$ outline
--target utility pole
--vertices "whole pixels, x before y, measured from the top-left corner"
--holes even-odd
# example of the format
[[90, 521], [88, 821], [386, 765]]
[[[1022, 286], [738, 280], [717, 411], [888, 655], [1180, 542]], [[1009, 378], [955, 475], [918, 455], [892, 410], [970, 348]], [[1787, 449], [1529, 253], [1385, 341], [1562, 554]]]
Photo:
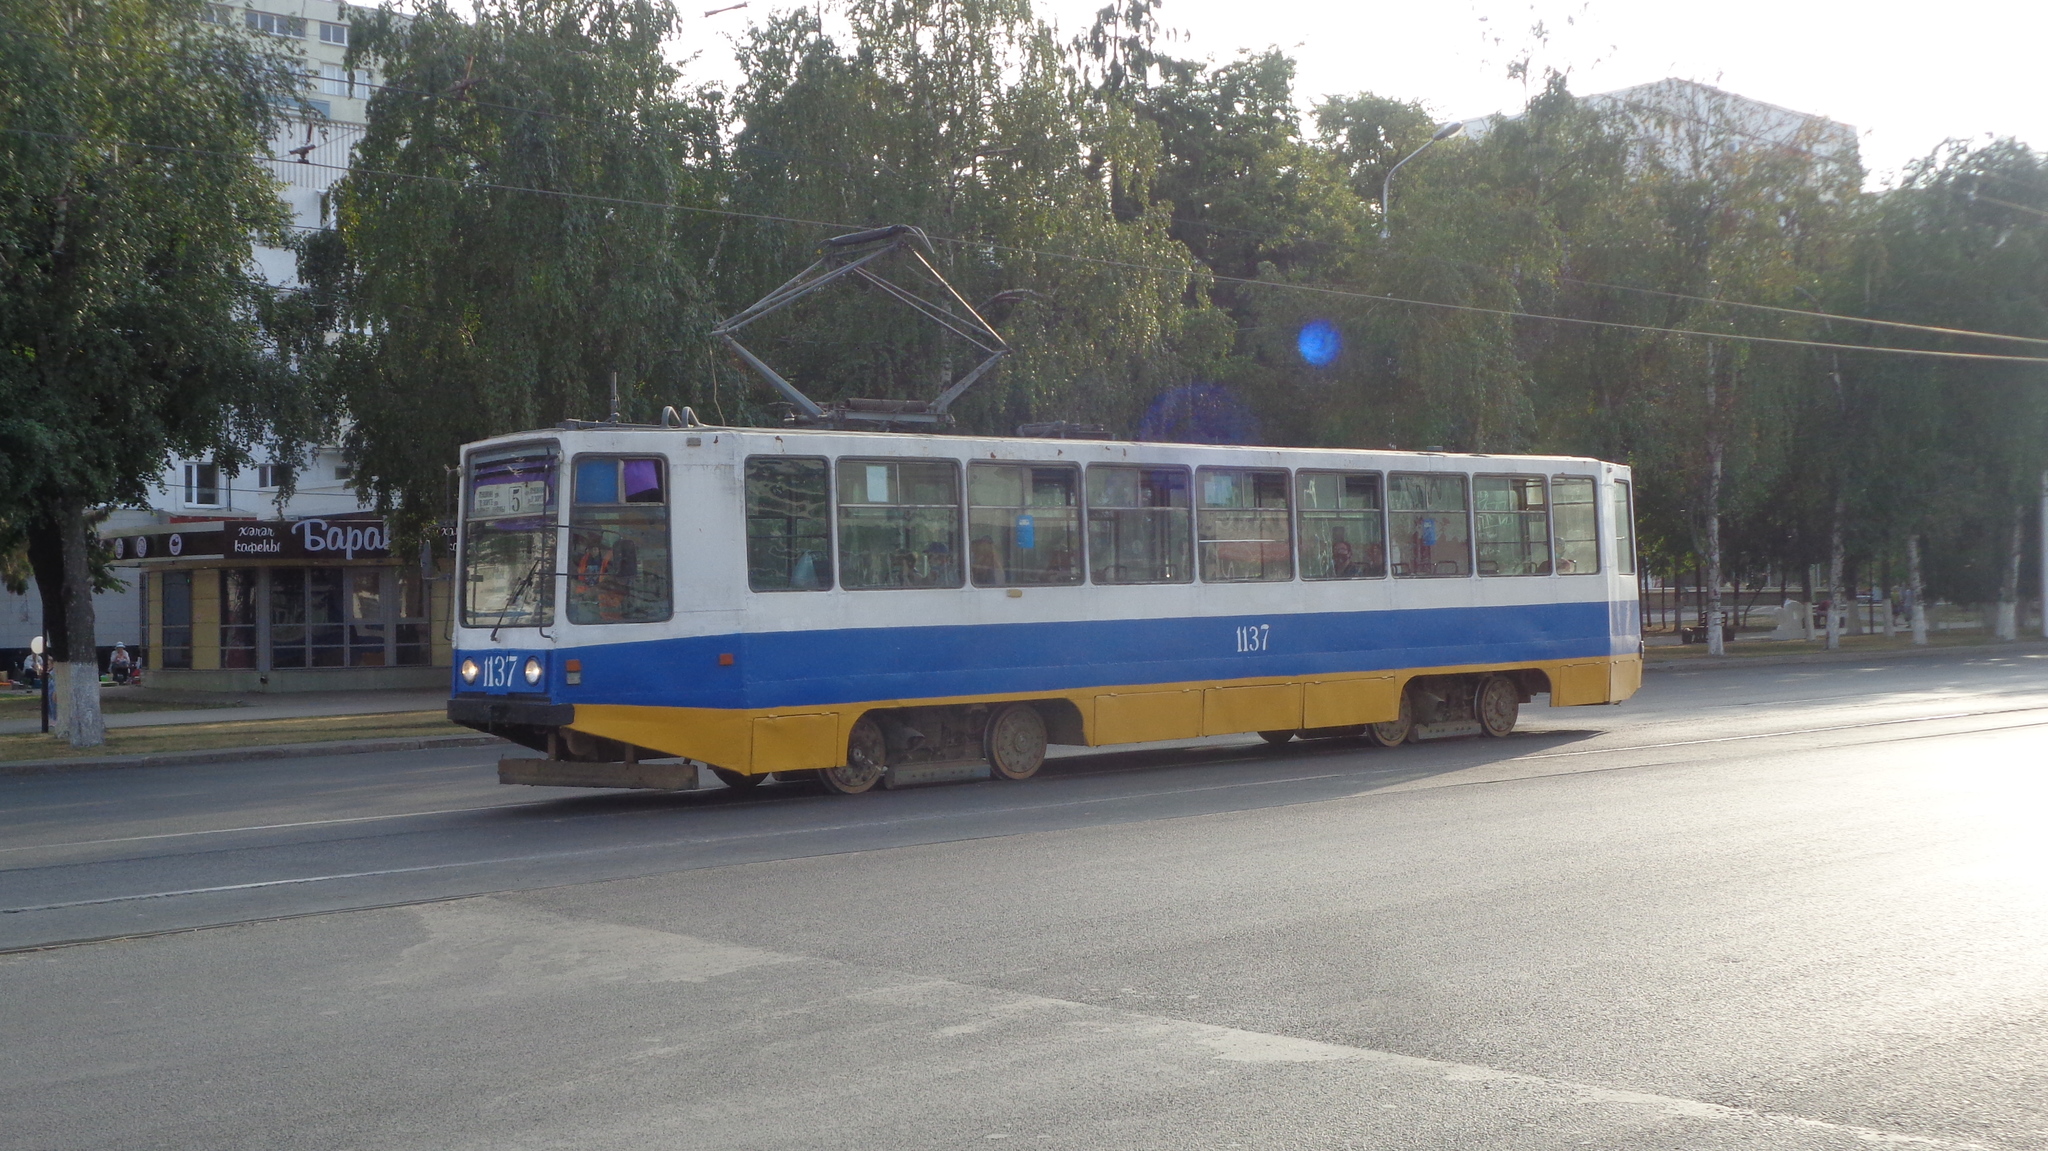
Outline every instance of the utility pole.
[[1428, 140], [1389, 169], [1383, 181], [1383, 191], [1381, 204], [1382, 226], [1380, 237], [1383, 241], [1390, 238], [1391, 201], [1390, 194], [1393, 175], [1404, 165], [1418, 156], [1431, 145], [1456, 134], [1465, 126], [1462, 122], [1453, 121], [1438, 128]]
[[2044, 638], [2048, 638], [2048, 470], [2044, 470], [2041, 479], [2040, 523], [2041, 529], [2041, 569], [2040, 573], [2041, 593], [2041, 627]]

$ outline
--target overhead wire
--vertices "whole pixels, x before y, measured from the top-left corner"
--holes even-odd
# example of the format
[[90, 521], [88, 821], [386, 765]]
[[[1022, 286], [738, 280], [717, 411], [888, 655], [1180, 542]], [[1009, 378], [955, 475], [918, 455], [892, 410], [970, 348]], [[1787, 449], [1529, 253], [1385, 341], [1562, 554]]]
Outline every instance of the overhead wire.
[[[1822, 341], [1694, 329], [1556, 315], [1504, 308], [1426, 300], [1327, 285], [1297, 284], [1226, 275], [1191, 267], [1179, 268], [933, 235], [930, 240], [960, 247], [993, 250], [1170, 275], [1205, 274], [1216, 281], [1256, 287], [1534, 321], [1760, 344], [1970, 361], [2048, 364], [2048, 358]], [[458, 188], [529, 194], [558, 199], [713, 215], [721, 217], [859, 231], [862, 225], [772, 214], [533, 187], [356, 167], [301, 159], [300, 163], [345, 173], [439, 184]], [[115, 146], [210, 155], [243, 155], [219, 150], [132, 141], [104, 140]], [[78, 135], [8, 127], [2, 132], [76, 141], [92, 138]]]

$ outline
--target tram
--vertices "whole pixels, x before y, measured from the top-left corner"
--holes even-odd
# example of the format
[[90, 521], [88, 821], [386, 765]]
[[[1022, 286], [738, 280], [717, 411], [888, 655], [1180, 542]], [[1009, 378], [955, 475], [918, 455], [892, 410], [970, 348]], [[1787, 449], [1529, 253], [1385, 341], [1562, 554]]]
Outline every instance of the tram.
[[806, 777], [844, 794], [967, 772], [1020, 780], [1038, 771], [1049, 744], [1096, 746], [1255, 732], [1269, 740], [1344, 736], [1384, 745], [1455, 735], [1504, 736], [1536, 695], [1556, 706], [1620, 703], [1640, 687], [1641, 652], [1629, 468], [1588, 458], [1310, 449], [731, 427], [575, 423], [468, 444], [463, 455], [451, 720], [543, 751], [552, 770], [503, 780], [664, 787], [652, 760], [703, 763], [730, 787]]

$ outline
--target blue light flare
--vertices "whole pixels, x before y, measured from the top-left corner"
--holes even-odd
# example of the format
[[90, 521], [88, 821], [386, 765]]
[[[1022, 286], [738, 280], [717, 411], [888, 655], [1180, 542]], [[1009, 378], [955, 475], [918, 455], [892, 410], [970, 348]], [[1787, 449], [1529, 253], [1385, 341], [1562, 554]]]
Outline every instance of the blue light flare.
[[1326, 367], [1335, 361], [1342, 349], [1342, 335], [1334, 324], [1326, 320], [1317, 319], [1305, 323], [1297, 336], [1297, 349], [1304, 362], [1315, 367]]

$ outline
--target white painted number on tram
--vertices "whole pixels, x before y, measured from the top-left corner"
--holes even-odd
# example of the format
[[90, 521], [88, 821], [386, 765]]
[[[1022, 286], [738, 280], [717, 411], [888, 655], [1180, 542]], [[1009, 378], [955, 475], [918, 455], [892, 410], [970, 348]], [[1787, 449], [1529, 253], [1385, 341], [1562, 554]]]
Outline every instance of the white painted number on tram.
[[1256, 652], [1269, 650], [1270, 623], [1236, 627], [1237, 651], [1241, 653]]

